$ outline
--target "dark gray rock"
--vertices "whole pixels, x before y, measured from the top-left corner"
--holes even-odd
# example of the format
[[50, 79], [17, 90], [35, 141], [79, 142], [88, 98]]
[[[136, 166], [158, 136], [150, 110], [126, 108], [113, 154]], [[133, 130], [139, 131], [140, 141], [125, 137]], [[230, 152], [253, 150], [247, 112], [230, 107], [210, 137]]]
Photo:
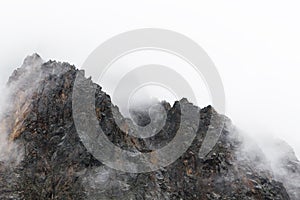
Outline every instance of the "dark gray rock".
[[[9, 138], [24, 149], [24, 156], [21, 161], [13, 166], [5, 163], [0, 163], [0, 199], [135, 199], [139, 200], [144, 199], [231, 199], [286, 200], [290, 199], [283, 184], [276, 181], [269, 171], [257, 171], [248, 160], [239, 160], [236, 151], [240, 148], [241, 142], [236, 135], [229, 119], [220, 115], [210, 106], [200, 109], [183, 100], [180, 104], [176, 102], [172, 107], [166, 102], [162, 103], [167, 113], [166, 124], [158, 134], [150, 138], [144, 139], [135, 138], [123, 132], [117, 125], [114, 120], [113, 112], [126, 125], [130, 126], [131, 122], [121, 116], [116, 106], [112, 105], [110, 97], [102, 91], [100, 86], [97, 86], [95, 97], [96, 112], [99, 123], [110, 141], [121, 148], [134, 151], [147, 152], [165, 145], [172, 139], [179, 128], [180, 120], [180, 105], [189, 105], [194, 109], [198, 110], [200, 122], [196, 137], [190, 147], [180, 158], [170, 165], [155, 172], [137, 174], [121, 172], [110, 168], [104, 165], [90, 154], [82, 143], [77, 133], [72, 116], [72, 91], [75, 78], [78, 71], [75, 67], [68, 64], [51, 61], [42, 63], [37, 55], [26, 58], [23, 66], [14, 72], [9, 81], [9, 85], [15, 85], [12, 95], [12, 100], [13, 107], [2, 120], [8, 128]], [[205, 137], [212, 117], [220, 120], [225, 119], [225, 126], [221, 127], [222, 133], [216, 145], [211, 152], [203, 158], [199, 158], [198, 153]], [[149, 124], [149, 117], [143, 113], [135, 113], [140, 124]], [[214, 121], [215, 130], [222, 125], [221, 121]], [[38, 73], [39, 77], [32, 84], [30, 79]], [[24, 91], [30, 91], [23, 99]], [[17, 85], [22, 81], [22, 86]]]

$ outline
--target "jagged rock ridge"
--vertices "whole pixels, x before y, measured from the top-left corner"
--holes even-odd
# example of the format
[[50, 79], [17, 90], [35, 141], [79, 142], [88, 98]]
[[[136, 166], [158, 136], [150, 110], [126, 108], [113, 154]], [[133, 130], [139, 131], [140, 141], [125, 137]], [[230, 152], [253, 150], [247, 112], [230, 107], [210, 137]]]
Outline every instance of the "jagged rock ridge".
[[[76, 74], [80, 72], [72, 65], [53, 61], [43, 62], [37, 54], [27, 58], [22, 67], [16, 70], [10, 78], [8, 83], [13, 89], [11, 96], [12, 106], [1, 120], [10, 141], [17, 144], [19, 148], [23, 150], [24, 155], [21, 161], [16, 163], [12, 166], [4, 162], [0, 163], [0, 199], [142, 199], [259, 199], [271, 199], [286, 200], [290, 198], [283, 184], [275, 180], [271, 172], [267, 170], [257, 170], [255, 163], [246, 156], [241, 159], [237, 153], [242, 143], [229, 119], [225, 118], [225, 125], [222, 129], [222, 133], [215, 147], [204, 159], [198, 158], [198, 153], [206, 134], [212, 116], [221, 120], [221, 116], [210, 106], [200, 109], [192, 105], [187, 100], [182, 100], [180, 104], [188, 104], [199, 111], [200, 124], [197, 135], [189, 149], [174, 163], [154, 172], [136, 174], [117, 171], [104, 165], [90, 154], [82, 143], [76, 131], [72, 115], [72, 90]], [[177, 101], [172, 107], [164, 101], [163, 105], [167, 113], [166, 124], [158, 134], [148, 139], [141, 139], [133, 137], [123, 132], [114, 121], [113, 112], [118, 112], [118, 108], [112, 104], [109, 96], [102, 91], [100, 86], [96, 86], [95, 103], [95, 110], [100, 125], [111, 142], [124, 149], [143, 152], [147, 152], [165, 145], [173, 138], [180, 123], [180, 105]], [[148, 118], [139, 114], [139, 119], [142, 124], [147, 123]], [[129, 121], [118, 114], [125, 126], [131, 126]], [[257, 162], [264, 158], [257, 157]]]

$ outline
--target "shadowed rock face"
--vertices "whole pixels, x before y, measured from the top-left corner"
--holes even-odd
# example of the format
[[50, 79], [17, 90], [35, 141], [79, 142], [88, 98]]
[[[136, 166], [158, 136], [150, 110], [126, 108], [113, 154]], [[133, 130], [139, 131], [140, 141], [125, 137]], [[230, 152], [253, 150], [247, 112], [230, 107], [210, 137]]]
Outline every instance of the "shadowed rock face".
[[[68, 64], [50, 61], [44, 63], [37, 54], [26, 59], [22, 67], [15, 71], [9, 80], [9, 87], [13, 88], [10, 99], [12, 106], [1, 120], [10, 141], [18, 147], [24, 154], [20, 162], [0, 162], [0, 199], [143, 199], [238, 199], [256, 199], [260, 200], [271, 199], [286, 200], [290, 199], [283, 184], [274, 180], [271, 172], [267, 169], [257, 168], [257, 163], [263, 163], [263, 156], [257, 156], [253, 159], [250, 155], [238, 153], [242, 142], [229, 119], [220, 115], [210, 106], [200, 109], [194, 106], [184, 99], [171, 106], [167, 102], [162, 103], [167, 113], [166, 124], [158, 134], [150, 138], [144, 139], [135, 138], [122, 131], [114, 121], [113, 112], [124, 122], [124, 126], [130, 127], [132, 122], [122, 117], [116, 106], [112, 105], [110, 97], [102, 91], [100, 86], [96, 86], [95, 103], [95, 111], [100, 125], [111, 142], [124, 149], [133, 151], [148, 152], [161, 147], [171, 141], [179, 127], [180, 121], [180, 105], [188, 105], [193, 109], [198, 110], [200, 122], [196, 137], [187, 151], [177, 160], [172, 164], [154, 172], [136, 174], [117, 171], [106, 166], [96, 159], [88, 152], [77, 134], [72, 115], [72, 91], [75, 78], [78, 71], [75, 67]], [[210, 124], [214, 116], [214, 129], [220, 128], [222, 119], [225, 119], [225, 126], [221, 127], [222, 133], [216, 145], [205, 158], [199, 158], [198, 153]], [[149, 124], [149, 117], [142, 113], [135, 113], [140, 124]]]

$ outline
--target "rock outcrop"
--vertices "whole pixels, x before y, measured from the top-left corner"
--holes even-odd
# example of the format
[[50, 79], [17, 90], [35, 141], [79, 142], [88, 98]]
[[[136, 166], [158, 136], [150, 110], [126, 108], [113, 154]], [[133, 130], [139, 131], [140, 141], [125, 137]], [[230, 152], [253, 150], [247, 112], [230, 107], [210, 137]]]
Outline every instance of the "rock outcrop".
[[[96, 87], [95, 102], [95, 111], [100, 125], [111, 142], [123, 149], [136, 152], [150, 152], [154, 149], [162, 147], [172, 140], [180, 125], [180, 106], [185, 105], [199, 112], [199, 124], [196, 136], [188, 150], [173, 163], [154, 172], [140, 173], [133, 173], [118, 171], [108, 167], [94, 157], [83, 144], [74, 125], [72, 106], [72, 93], [76, 75], [81, 72], [72, 65], [53, 61], [43, 62], [37, 54], [27, 58], [21, 68], [17, 69], [9, 79], [8, 86], [11, 90], [9, 100], [11, 106], [1, 118], [2, 134], [7, 134], [8, 146], [15, 146], [13, 153], [7, 149], [6, 158], [1, 158], [0, 169], [0, 199], [149, 199], [230, 199], [285, 200], [292, 199], [296, 200], [299, 196], [289, 195], [283, 183], [277, 181], [271, 170], [256, 166], [263, 162], [263, 156], [252, 157], [246, 153], [239, 153], [242, 143], [238, 133], [228, 118], [218, 114], [211, 106], [200, 109], [183, 99], [172, 106], [165, 102], [161, 102], [167, 113], [166, 123], [161, 131], [155, 136], [143, 139], [134, 137], [119, 128], [114, 119], [117, 115], [125, 126], [130, 127], [132, 122], [122, 117], [108, 95], [102, 91], [101, 87], [86, 79], [92, 87]], [[215, 121], [213, 128], [222, 130], [216, 146], [203, 158], [197, 156], [211, 123], [212, 116], [221, 122]], [[140, 124], [149, 124], [149, 118], [145, 114], [135, 113]], [[289, 164], [285, 166], [299, 175], [299, 165], [294, 162], [296, 168]], [[16, 159], [16, 154], [23, 155]]]

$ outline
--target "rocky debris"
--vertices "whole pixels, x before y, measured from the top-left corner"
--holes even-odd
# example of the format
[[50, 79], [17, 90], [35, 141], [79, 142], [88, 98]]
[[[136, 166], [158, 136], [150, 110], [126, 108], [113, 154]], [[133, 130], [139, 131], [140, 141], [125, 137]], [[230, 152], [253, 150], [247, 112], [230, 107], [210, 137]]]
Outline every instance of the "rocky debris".
[[[192, 144], [185, 153], [172, 164], [157, 171], [145, 173], [129, 173], [115, 170], [108, 167], [93, 157], [80, 140], [75, 127], [72, 114], [72, 91], [76, 75], [80, 73], [75, 67], [68, 64], [53, 61], [43, 62], [37, 54], [27, 58], [21, 68], [15, 71], [9, 80], [9, 85], [14, 88], [11, 95], [12, 106], [1, 120], [4, 124], [10, 140], [24, 150], [24, 155], [21, 161], [13, 166], [4, 162], [0, 163], [0, 199], [143, 199], [220, 199], [224, 200], [228, 199], [288, 200], [290, 198], [283, 184], [275, 180], [271, 172], [267, 170], [257, 170], [252, 162], [260, 162], [260, 160], [239, 159], [238, 152], [242, 143], [229, 119], [220, 115], [210, 106], [200, 109], [194, 106], [184, 99], [171, 106], [167, 102], [161, 103], [167, 112], [166, 123], [161, 131], [153, 137], [143, 139], [134, 137], [123, 130], [129, 130], [132, 125], [132, 121], [123, 117], [116, 106], [112, 104], [109, 96], [102, 91], [100, 87], [89, 80], [91, 87], [96, 87], [95, 102], [95, 112], [100, 125], [111, 142], [123, 149], [135, 152], [150, 152], [154, 149], [160, 148], [172, 140], [179, 128], [181, 115], [180, 106], [185, 105], [199, 113], [199, 124], [196, 136]], [[218, 120], [213, 122], [214, 129], [222, 131], [217, 143], [213, 149], [204, 157], [199, 157], [198, 153], [213, 118]], [[135, 113], [138, 123], [146, 125], [149, 121], [149, 117], [143, 113]], [[116, 118], [123, 125], [122, 130], [116, 123]], [[222, 120], [226, 120], [223, 128]], [[38, 74], [38, 78], [31, 80]], [[296, 195], [290, 199], [297, 199]]]

